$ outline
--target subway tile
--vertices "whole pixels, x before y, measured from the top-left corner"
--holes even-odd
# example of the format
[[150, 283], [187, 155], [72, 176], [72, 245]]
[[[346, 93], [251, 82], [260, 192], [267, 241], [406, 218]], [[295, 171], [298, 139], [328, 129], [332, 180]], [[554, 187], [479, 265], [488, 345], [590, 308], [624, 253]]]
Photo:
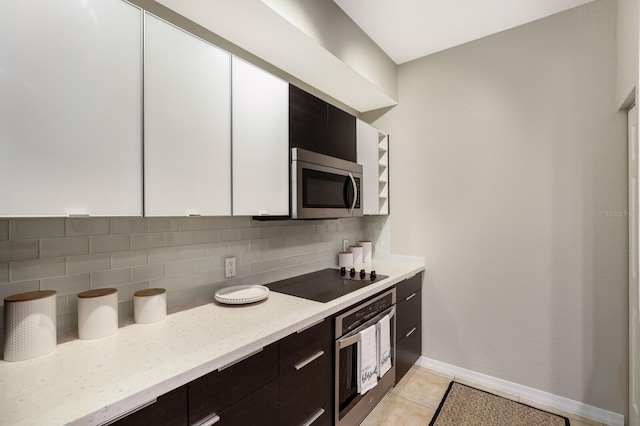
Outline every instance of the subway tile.
[[89, 237], [68, 237], [66, 238], [48, 238], [40, 240], [40, 257], [51, 257], [77, 255], [89, 254]]
[[165, 274], [164, 264], [152, 264], [154, 265], [149, 265], [134, 267], [131, 269], [132, 275], [132, 283], [136, 283], [140, 282], [147, 281], [164, 278]]
[[194, 260], [187, 260], [183, 261], [175, 262], [170, 262], [165, 264], [165, 275], [167, 278], [180, 276], [189, 275], [194, 273]]
[[203, 245], [195, 245], [193, 246], [189, 246], [180, 248], [179, 251], [180, 260], [203, 258], [207, 256], [207, 248]]
[[165, 244], [167, 247], [172, 246], [190, 245], [193, 244], [193, 231], [183, 231], [181, 232], [173, 232], [165, 233]]
[[133, 321], [133, 300], [127, 300], [129, 301], [118, 302], [118, 318], [119, 326], [126, 324], [131, 324]]
[[131, 234], [131, 249], [133, 250], [164, 247], [164, 234], [160, 233], [154, 233], [152, 234]]
[[180, 222], [179, 218], [148, 218], [148, 231], [152, 233], [155, 232], [171, 232], [180, 230]]
[[0, 218], [0, 240], [5, 240], [9, 239], [9, 221], [7, 220], [1, 220]]
[[91, 253], [99, 253], [119, 251], [128, 250], [130, 249], [130, 236], [126, 234], [116, 235], [94, 236], [90, 237]]
[[148, 232], [148, 224], [146, 218], [111, 218], [111, 234], [142, 234]]
[[180, 230], [184, 231], [203, 230], [207, 229], [208, 224], [207, 222], [207, 218], [199, 217], [188, 217], [184, 218], [180, 218]]
[[40, 290], [40, 280], [31, 280], [22, 282], [8, 283], [0, 284], [0, 305], [4, 305], [4, 298], [13, 295], [26, 292], [36, 291]]
[[91, 272], [90, 275], [90, 282], [91, 288], [100, 288], [120, 286], [126, 285], [131, 283], [131, 268], [125, 268], [123, 269], [119, 269]]
[[165, 247], [167, 248], [152, 249], [148, 250], [149, 264], [163, 263], [167, 262], [176, 261], [180, 260], [180, 249], [176, 247]]
[[65, 230], [64, 224], [65, 219], [46, 219], [15, 219], [9, 221], [9, 238], [14, 239], [44, 238], [53, 237], [63, 237]]
[[0, 283], [10, 282], [9, 281], [9, 263], [7, 262], [0, 262]]
[[71, 275], [76, 274], [106, 270], [110, 268], [110, 253], [100, 253], [102, 254], [97, 254], [74, 256], [67, 257], [67, 274]]
[[59, 315], [65, 314], [69, 313], [68, 295], [57, 295], [56, 300], [56, 314]]
[[59, 296], [76, 294], [90, 289], [90, 273], [85, 273], [81, 274], [51, 278], [41, 279], [41, 290], [56, 290]]
[[[208, 272], [204, 272], [200, 273], [182, 277], [180, 279], [181, 284], [183, 288], [192, 288], [199, 287], [204, 285], [211, 284], [211, 281]], [[213, 296], [213, 293], [210, 294]]]
[[20, 261], [10, 262], [9, 266], [10, 278], [11, 282], [21, 281], [65, 275], [65, 263], [64, 258], [51, 258], [49, 259], [43, 259]]
[[148, 264], [148, 250], [137, 250], [135, 251], [131, 251], [115, 252], [111, 253], [111, 267], [115, 269], [122, 268], [137, 266], [140, 266]]
[[227, 243], [215, 243], [217, 244], [213, 244], [207, 245], [207, 256], [213, 256], [226, 255], [229, 251], [229, 244]]
[[174, 307], [178, 306], [192, 304], [195, 300], [194, 293], [194, 289], [184, 289], [175, 291], [167, 292], [167, 306]]
[[223, 263], [220, 256], [212, 256], [210, 257], [196, 259], [194, 263], [194, 270], [196, 273], [208, 271], [221, 268]]
[[148, 282], [141, 282], [143, 283], [129, 284], [123, 285], [116, 287], [118, 291], [118, 302], [132, 301], [134, 297], [134, 293], [139, 290], [148, 289]]
[[78, 325], [77, 318], [78, 317], [77, 312], [73, 312], [62, 314], [57, 315], [56, 321], [56, 325], [58, 337], [58, 341], [63, 336], [68, 335], [73, 333], [77, 337], [77, 329]]
[[148, 284], [149, 288], [162, 288], [168, 291], [167, 292], [179, 290], [183, 289], [180, 277], [174, 277], [172, 278], [166, 278], [154, 280], [149, 281]]
[[230, 217], [210, 217], [208, 218], [207, 219], [207, 228], [210, 229], [222, 229], [229, 228], [230, 223], [231, 219]]
[[215, 243], [220, 241], [220, 230], [201, 230], [193, 232], [193, 244], [200, 244]]
[[244, 229], [240, 229], [240, 239], [242, 240], [246, 240], [259, 239], [260, 237], [260, 229], [256, 228], [248, 228]]
[[240, 239], [240, 230], [238, 229], [224, 229], [220, 231], [220, 241], [224, 242], [229, 241], [236, 241]]
[[251, 220], [249, 216], [234, 216], [230, 218], [229, 228], [246, 228], [250, 227], [250, 220]]
[[110, 233], [110, 222], [109, 218], [70, 218], [66, 219], [65, 234], [67, 236], [81, 236], [102, 235], [106, 235]]
[[33, 259], [37, 259], [39, 251], [39, 240], [35, 239], [31, 239], [27, 240], [10, 240], [0, 241], [0, 262], [6, 261]]

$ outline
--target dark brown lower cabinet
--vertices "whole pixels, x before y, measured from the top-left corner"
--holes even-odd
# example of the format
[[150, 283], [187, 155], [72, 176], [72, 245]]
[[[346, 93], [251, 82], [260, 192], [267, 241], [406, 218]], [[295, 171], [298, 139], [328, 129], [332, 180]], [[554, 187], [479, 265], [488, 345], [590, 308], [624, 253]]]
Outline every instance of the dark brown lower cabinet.
[[396, 307], [396, 384], [400, 381], [411, 367], [421, 355], [422, 349], [421, 345], [422, 341], [421, 319], [422, 313], [422, 295], [421, 290], [423, 274], [419, 274], [400, 283], [396, 287], [397, 302]]
[[188, 425], [187, 399], [187, 387], [186, 385], [167, 393], [157, 398], [156, 402], [138, 410], [110, 424], [121, 426], [156, 426], [162, 424], [176, 426], [184, 426]]
[[219, 421], [213, 424], [217, 426], [241, 426], [245, 425], [260, 426], [277, 426], [279, 417], [279, 397], [278, 380], [274, 380], [251, 394], [245, 397], [227, 409], [218, 414]]
[[[272, 398], [266, 403], [271, 407], [275, 407], [274, 416], [270, 418], [256, 411], [248, 410], [252, 415], [257, 416], [254, 421], [261, 421], [260, 425], [276, 425], [278, 416], [278, 388], [277, 384], [278, 372], [278, 344], [275, 343], [266, 347], [261, 351], [249, 357], [226, 368], [212, 372], [193, 381], [188, 384], [189, 425], [199, 425], [218, 416], [222, 419], [217, 423], [222, 424], [223, 413], [233, 408], [232, 413], [224, 415], [229, 419], [239, 418], [242, 413], [234, 406], [238, 403], [243, 403], [244, 411], [256, 406], [257, 400], [266, 395]], [[275, 398], [268, 392], [271, 388], [265, 390], [261, 388], [275, 382]], [[244, 423], [232, 423], [232, 420], [226, 420], [224, 424], [230, 425], [235, 424], [241, 425]], [[254, 404], [247, 404], [246, 398], [253, 398]], [[257, 393], [260, 389], [264, 393]]]
[[280, 341], [280, 426], [297, 426], [302, 425], [319, 426], [332, 425], [333, 415], [332, 409], [333, 383], [332, 365], [333, 355], [332, 349], [333, 345], [332, 323], [331, 319], [326, 319], [321, 323], [301, 332], [292, 334]]
[[419, 322], [409, 331], [409, 335], [402, 338], [396, 343], [396, 383], [400, 381], [408, 371], [415, 363], [421, 355], [421, 336], [422, 332], [421, 327], [421, 323]]

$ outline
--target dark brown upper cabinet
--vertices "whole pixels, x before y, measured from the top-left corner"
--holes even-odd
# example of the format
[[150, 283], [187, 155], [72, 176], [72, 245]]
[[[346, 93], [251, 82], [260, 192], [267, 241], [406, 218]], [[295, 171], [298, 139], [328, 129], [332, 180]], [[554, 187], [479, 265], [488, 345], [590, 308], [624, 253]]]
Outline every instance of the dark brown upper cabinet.
[[349, 161], [356, 162], [356, 120], [354, 116], [318, 98], [295, 86], [289, 85], [289, 134], [290, 148], [296, 147], [343, 159]]

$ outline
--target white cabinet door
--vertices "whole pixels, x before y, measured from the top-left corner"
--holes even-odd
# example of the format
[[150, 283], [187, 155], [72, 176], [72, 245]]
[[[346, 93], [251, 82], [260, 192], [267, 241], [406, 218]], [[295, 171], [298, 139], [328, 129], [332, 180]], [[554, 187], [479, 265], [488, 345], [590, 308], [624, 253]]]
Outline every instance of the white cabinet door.
[[233, 215], [289, 215], [289, 145], [288, 136], [289, 96], [288, 83], [240, 59], [233, 57], [233, 145]]
[[145, 13], [144, 119], [145, 139], [145, 216], [224, 215], [231, 215], [231, 172], [230, 139], [231, 123], [230, 54], [153, 16]]
[[363, 194], [364, 208], [363, 210], [365, 215], [379, 214], [379, 134], [378, 129], [357, 118], [356, 126], [357, 144], [357, 162], [363, 166], [363, 179], [364, 183]]
[[2, 2], [0, 13], [0, 180], [0, 216], [62, 216], [80, 214], [103, 216], [138, 216], [142, 214], [142, 107], [141, 100], [142, 48], [141, 10], [120, 0], [62, 1], [20, 0]]

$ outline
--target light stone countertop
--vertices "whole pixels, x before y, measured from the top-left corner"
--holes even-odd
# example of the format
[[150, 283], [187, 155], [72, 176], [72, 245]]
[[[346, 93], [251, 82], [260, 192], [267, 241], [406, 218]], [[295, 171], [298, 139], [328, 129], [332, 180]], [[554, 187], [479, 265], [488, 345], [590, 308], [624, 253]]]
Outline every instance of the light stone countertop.
[[188, 382], [241, 358], [360, 301], [424, 270], [424, 265], [419, 263], [385, 262], [374, 261], [373, 268], [379, 273], [390, 277], [326, 303], [316, 302], [271, 291], [266, 301], [250, 305], [222, 305], [211, 303], [169, 315], [164, 321], [153, 324], [133, 324], [120, 328], [114, 335], [96, 340], [74, 340], [61, 344], [51, 353], [35, 359], [17, 362], [0, 362], [0, 425], [58, 425], [67, 424], [90, 425], [103, 423]]

